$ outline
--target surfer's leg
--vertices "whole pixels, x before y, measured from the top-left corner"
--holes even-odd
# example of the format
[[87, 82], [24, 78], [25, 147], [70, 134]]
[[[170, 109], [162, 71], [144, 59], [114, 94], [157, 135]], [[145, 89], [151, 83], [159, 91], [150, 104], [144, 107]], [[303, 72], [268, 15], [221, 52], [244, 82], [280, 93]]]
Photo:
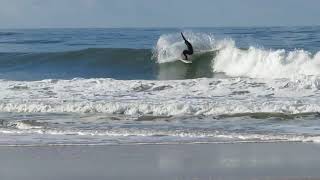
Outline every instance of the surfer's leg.
[[185, 55], [185, 60], [188, 60], [187, 53], [188, 55], [188, 50], [184, 50], [183, 53], [184, 57]]
[[187, 51], [188, 55], [192, 55], [193, 53], [193, 49], [192, 45], [189, 41], [185, 41], [185, 43], [187, 46], [188, 50]]
[[184, 54], [188, 55], [192, 55], [194, 53], [192, 51], [188, 50], [184, 50]]
[[191, 44], [191, 43], [188, 42], [187, 44], [189, 56], [190, 55], [194, 54], [193, 53], [193, 48]]

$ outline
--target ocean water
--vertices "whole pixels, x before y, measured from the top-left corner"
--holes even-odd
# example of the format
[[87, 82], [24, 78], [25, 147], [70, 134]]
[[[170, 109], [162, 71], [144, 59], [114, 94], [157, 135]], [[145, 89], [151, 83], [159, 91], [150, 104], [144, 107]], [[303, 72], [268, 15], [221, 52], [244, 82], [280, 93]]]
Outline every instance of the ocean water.
[[[256, 142], [320, 142], [320, 26], [305, 27], [214, 28], [156, 29], [158, 28], [133, 29], [0, 29], [0, 145], [13, 145], [74, 144], [135, 144], [146, 143], [151, 144], [174, 143], [233, 143]], [[177, 60], [186, 47], [180, 35], [181, 30], [194, 46], [195, 52], [192, 64], [185, 64]]]

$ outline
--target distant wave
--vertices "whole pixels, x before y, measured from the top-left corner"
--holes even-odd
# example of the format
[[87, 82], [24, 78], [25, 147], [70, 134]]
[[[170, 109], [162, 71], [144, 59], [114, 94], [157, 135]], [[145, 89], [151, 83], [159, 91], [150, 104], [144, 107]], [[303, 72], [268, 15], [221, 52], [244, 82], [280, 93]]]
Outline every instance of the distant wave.
[[0, 36], [10, 36], [20, 34], [22, 33], [12, 32], [0, 32]]
[[[50, 44], [61, 43], [65, 41], [59, 40], [26, 40], [20, 41], [22, 40], [13, 40], [11, 41], [0, 41], [0, 44]], [[1, 37], [1, 33], [0, 35]]]

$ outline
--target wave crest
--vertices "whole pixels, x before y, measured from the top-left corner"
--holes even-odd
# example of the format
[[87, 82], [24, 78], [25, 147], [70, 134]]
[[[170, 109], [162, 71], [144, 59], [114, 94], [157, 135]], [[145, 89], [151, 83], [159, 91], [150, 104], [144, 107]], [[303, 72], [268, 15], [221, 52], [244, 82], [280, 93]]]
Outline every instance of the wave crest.
[[230, 76], [239, 77], [264, 78], [293, 78], [299, 76], [307, 76], [311, 75], [320, 76], [320, 51], [313, 56], [310, 52], [303, 50], [296, 50], [287, 52], [287, 51], [283, 49], [275, 50], [266, 50], [262, 48], [250, 47], [246, 50], [241, 49], [235, 46], [235, 42], [232, 40], [228, 41], [223, 41], [224, 47], [223, 45], [221, 49], [217, 55], [214, 60], [213, 68], [215, 72], [222, 72]]

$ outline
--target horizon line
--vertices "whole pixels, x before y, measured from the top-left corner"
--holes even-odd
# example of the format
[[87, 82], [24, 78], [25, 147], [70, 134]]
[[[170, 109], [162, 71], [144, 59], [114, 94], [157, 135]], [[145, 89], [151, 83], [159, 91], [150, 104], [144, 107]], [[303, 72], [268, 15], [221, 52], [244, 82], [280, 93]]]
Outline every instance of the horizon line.
[[316, 27], [320, 26], [320, 25], [254, 25], [252, 26], [180, 26], [182, 27], [175, 26], [177, 27], [171, 26], [144, 26], [128, 27], [130, 26], [116, 27], [90, 27], [4, 27], [0, 27], [0, 30], [14, 30], [43, 29], [180, 29], [197, 28], [201, 29], [210, 28], [272, 28], [291, 27], [291, 28], [298, 27]]

